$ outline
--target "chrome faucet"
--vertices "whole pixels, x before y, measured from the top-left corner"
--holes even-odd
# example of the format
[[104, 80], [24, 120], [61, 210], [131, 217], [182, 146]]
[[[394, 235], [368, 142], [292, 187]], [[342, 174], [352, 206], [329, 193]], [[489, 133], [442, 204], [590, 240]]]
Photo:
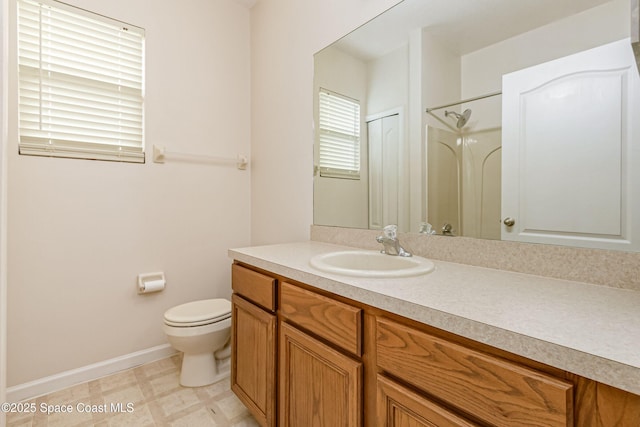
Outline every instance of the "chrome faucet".
[[453, 231], [454, 233], [452, 225], [449, 223], [445, 223], [442, 228], [442, 235], [445, 236], [454, 236]]
[[397, 237], [397, 225], [388, 225], [383, 228], [383, 234], [377, 237], [376, 236], [376, 241], [384, 246], [384, 249], [380, 251], [382, 253], [394, 256], [410, 257], [413, 255], [407, 251], [401, 246], [399, 241]]

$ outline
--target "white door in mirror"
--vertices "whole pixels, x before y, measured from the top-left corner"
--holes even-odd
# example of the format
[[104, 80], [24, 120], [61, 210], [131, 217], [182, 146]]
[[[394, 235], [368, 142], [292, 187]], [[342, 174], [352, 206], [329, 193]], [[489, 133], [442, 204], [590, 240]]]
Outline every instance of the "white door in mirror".
[[515, 218], [515, 222], [503, 223], [501, 239], [633, 251], [640, 250], [640, 170], [631, 166], [640, 164], [640, 150], [637, 145], [640, 134], [640, 81], [629, 41], [625, 39], [506, 75], [503, 80], [502, 218]]

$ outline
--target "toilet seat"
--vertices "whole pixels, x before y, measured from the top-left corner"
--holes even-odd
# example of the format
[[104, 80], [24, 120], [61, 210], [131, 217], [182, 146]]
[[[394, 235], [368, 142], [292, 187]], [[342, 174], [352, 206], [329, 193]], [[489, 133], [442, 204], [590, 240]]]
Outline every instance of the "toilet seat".
[[169, 326], [178, 327], [190, 327], [201, 326], [219, 322], [231, 317], [231, 302], [225, 299], [209, 299], [205, 300], [195, 301], [176, 306], [171, 308], [164, 313], [164, 323]]

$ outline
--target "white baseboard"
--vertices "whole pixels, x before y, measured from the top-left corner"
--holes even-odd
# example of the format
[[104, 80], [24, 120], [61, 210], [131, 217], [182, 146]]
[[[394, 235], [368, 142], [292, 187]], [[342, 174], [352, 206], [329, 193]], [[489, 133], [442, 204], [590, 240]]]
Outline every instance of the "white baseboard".
[[39, 379], [7, 388], [7, 402], [19, 402], [54, 392], [73, 385], [93, 380], [147, 363], [175, 355], [177, 351], [168, 344], [162, 345], [143, 350], [100, 362]]

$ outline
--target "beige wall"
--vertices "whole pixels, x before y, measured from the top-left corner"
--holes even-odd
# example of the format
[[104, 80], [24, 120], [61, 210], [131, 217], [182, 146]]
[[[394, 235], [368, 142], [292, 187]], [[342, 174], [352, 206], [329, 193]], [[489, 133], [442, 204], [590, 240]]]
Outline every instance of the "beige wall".
[[368, 73], [367, 98], [366, 115], [369, 116], [388, 112], [389, 110], [401, 108], [406, 111], [408, 108], [409, 86], [409, 59], [408, 44], [397, 49], [382, 56], [372, 60], [367, 63]]
[[[146, 28], [146, 165], [17, 156], [15, 107], [10, 108], [8, 152], [8, 386], [12, 386], [166, 343], [161, 327], [163, 312], [169, 307], [189, 300], [230, 296], [229, 247], [247, 246], [250, 242], [250, 171], [193, 162], [152, 163], [152, 144], [165, 145], [167, 150], [227, 156], [250, 152], [250, 11], [232, 0], [145, 1], [141, 0], [66, 0], [78, 6]], [[136, 274], [161, 270], [166, 272], [167, 286], [163, 293], [136, 295]], [[15, 75], [10, 75], [10, 106], [16, 105]], [[293, 142], [285, 133], [281, 140]]]
[[[6, 380], [7, 376], [6, 353], [6, 312], [7, 308], [6, 301], [6, 213], [6, 185], [7, 181], [6, 152], [6, 95], [5, 77], [8, 69], [6, 59], [7, 47], [6, 28], [7, 8], [8, 4], [6, 0], [0, 0], [0, 93], [3, 93], [0, 97], [0, 403], [7, 401], [6, 396]], [[6, 422], [6, 414], [0, 411], [0, 426], [4, 426]]]
[[309, 228], [312, 222], [313, 146], [312, 114], [313, 76], [313, 54], [394, 4], [399, 0], [267, 0], [256, 3], [251, 12], [251, 30], [252, 62], [251, 66], [252, 102], [252, 243], [258, 244], [305, 240], [309, 238]]

